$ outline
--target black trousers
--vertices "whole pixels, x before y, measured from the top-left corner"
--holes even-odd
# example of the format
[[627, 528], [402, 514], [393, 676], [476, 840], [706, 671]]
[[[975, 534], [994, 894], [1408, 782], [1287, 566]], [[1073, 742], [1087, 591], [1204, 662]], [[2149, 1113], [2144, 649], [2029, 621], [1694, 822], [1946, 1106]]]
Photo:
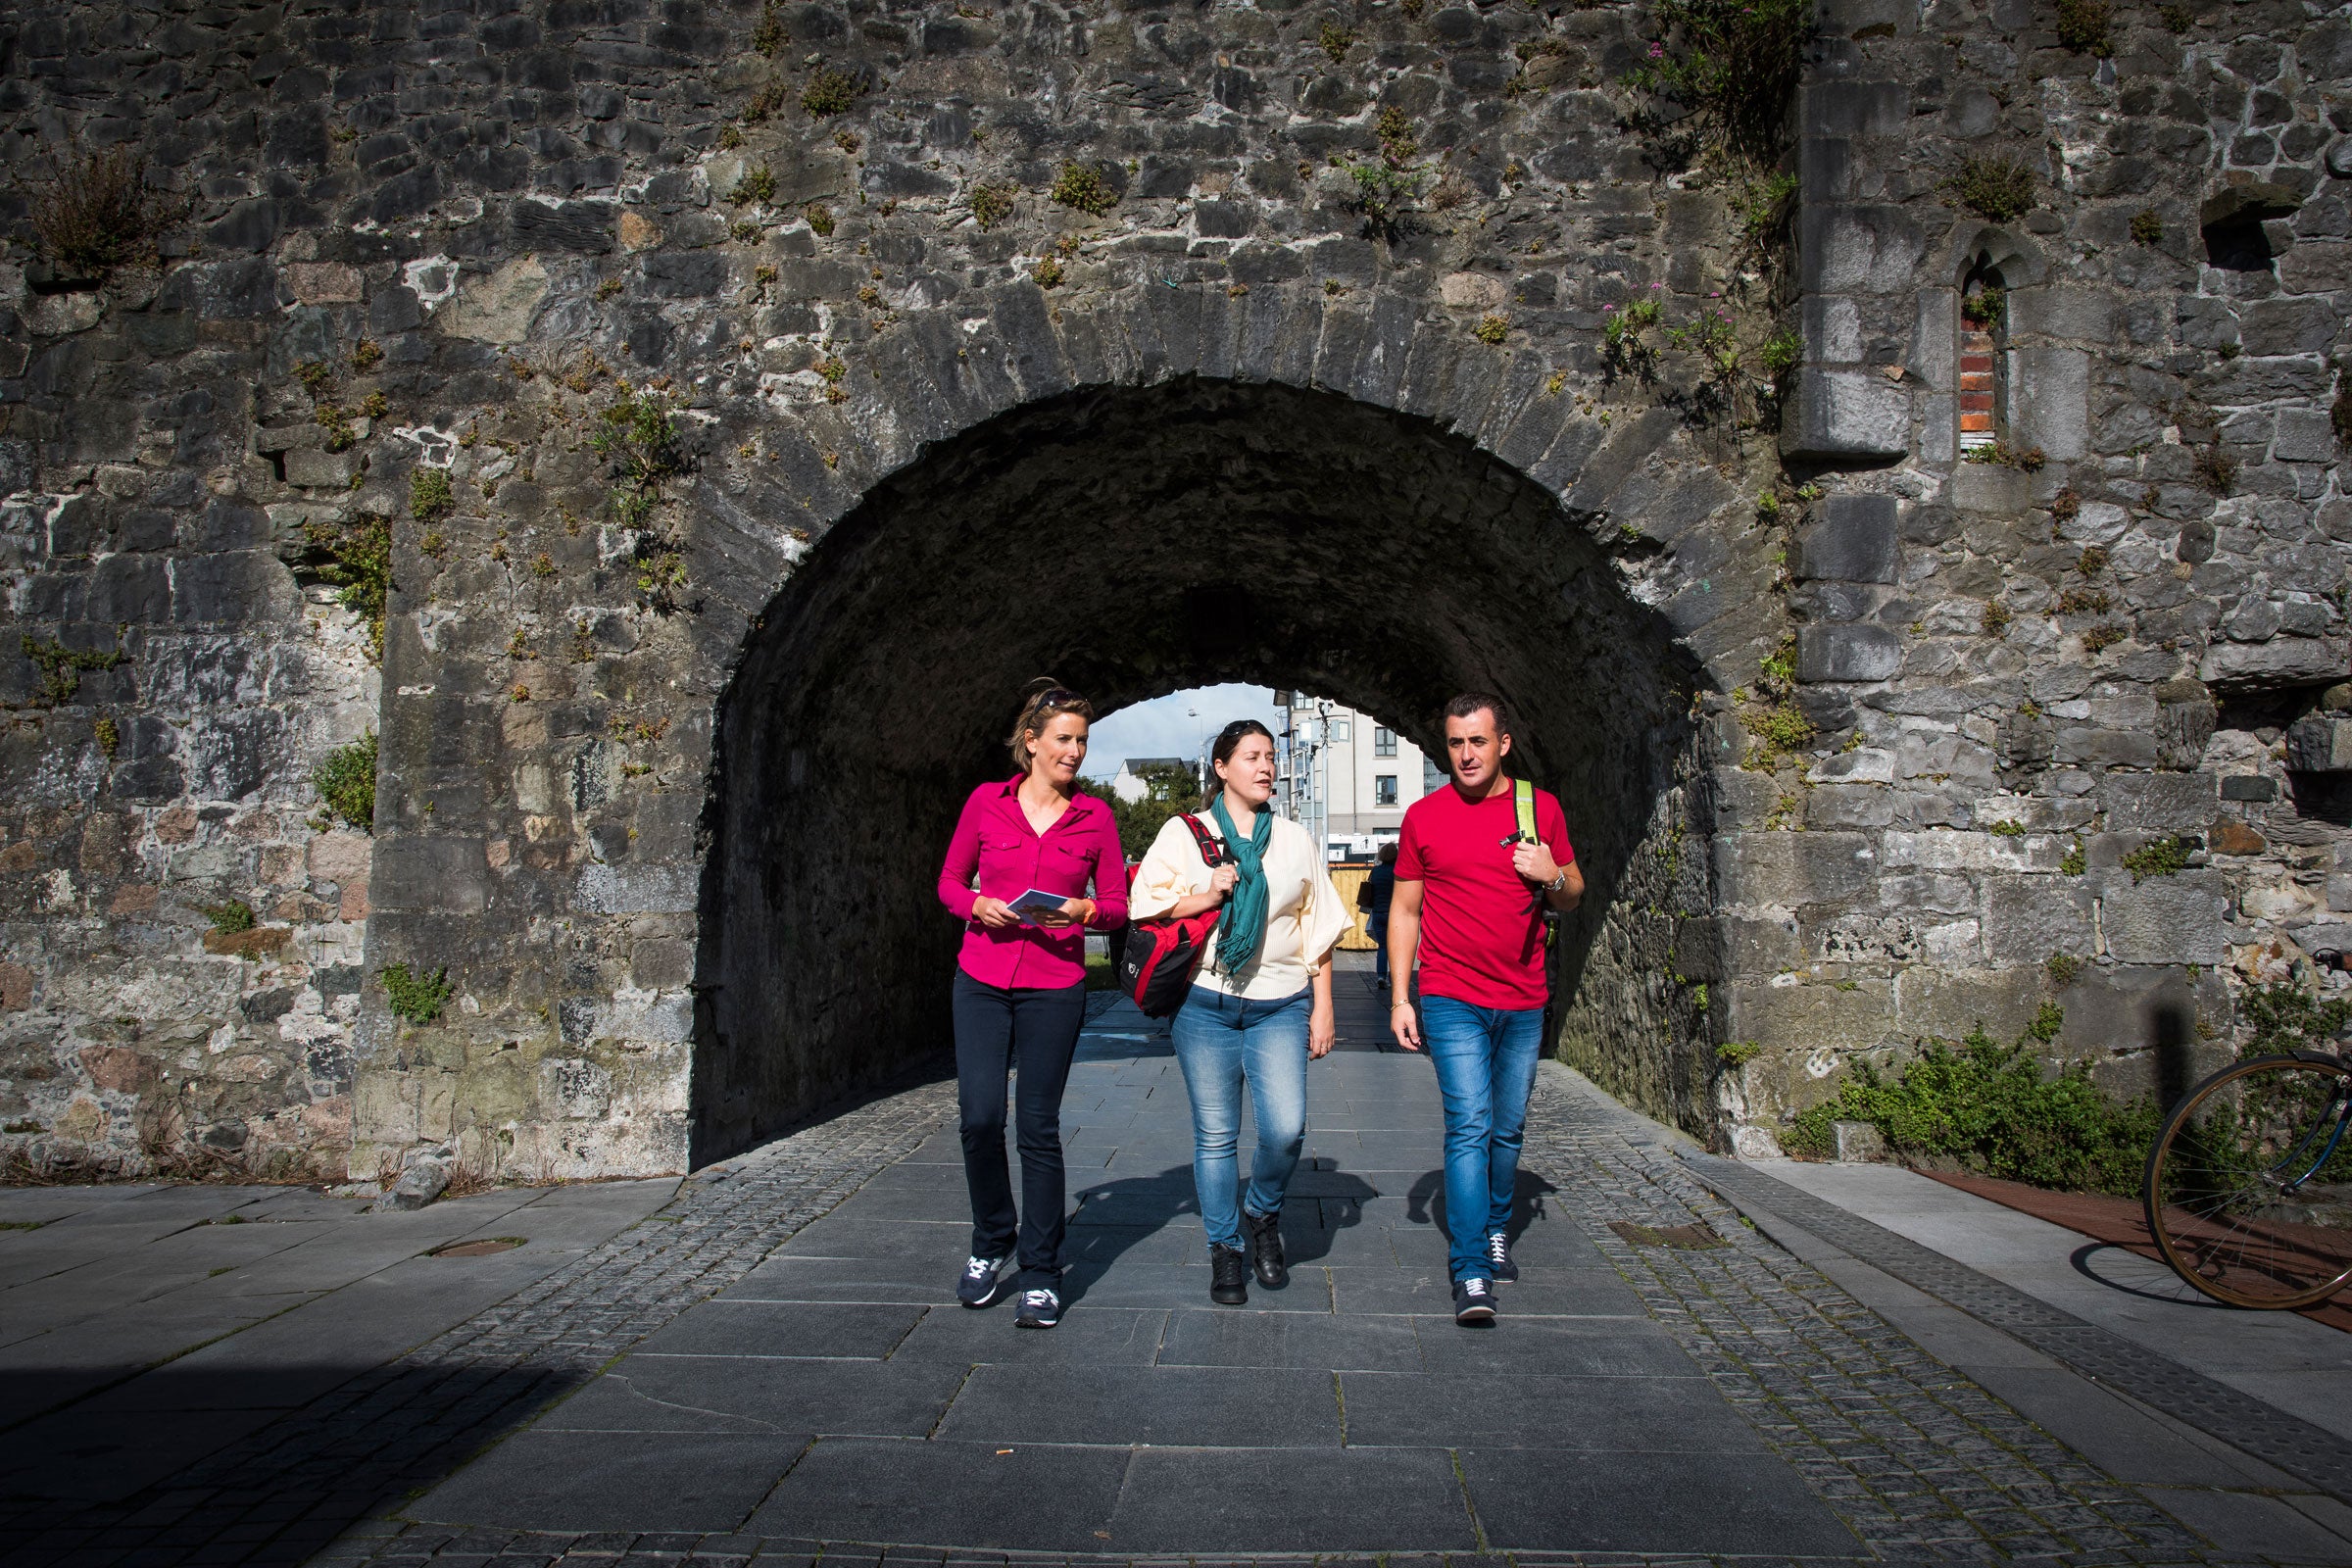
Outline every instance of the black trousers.
[[[1065, 1226], [1065, 1174], [1058, 1113], [1084, 1014], [1084, 983], [1050, 989], [1008, 989], [986, 985], [958, 969], [953, 988], [953, 1008], [959, 1100], [959, 1128], [973, 1219], [972, 1255], [1000, 1258], [1013, 1251], [1017, 1232], [1020, 1289], [1052, 1287], [1059, 1277]], [[1022, 1169], [1021, 1202], [1016, 1216], [1004, 1141], [1008, 1074], [1014, 1071], [1016, 1135]]]

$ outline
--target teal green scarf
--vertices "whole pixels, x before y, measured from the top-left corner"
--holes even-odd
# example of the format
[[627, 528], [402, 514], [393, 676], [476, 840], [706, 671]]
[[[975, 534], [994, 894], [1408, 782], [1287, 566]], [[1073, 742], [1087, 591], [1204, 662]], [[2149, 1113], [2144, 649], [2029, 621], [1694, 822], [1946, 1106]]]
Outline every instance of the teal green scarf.
[[1263, 854], [1270, 844], [1273, 818], [1270, 809], [1258, 809], [1251, 834], [1246, 841], [1237, 833], [1220, 789], [1212, 805], [1212, 816], [1225, 841], [1226, 850], [1240, 876], [1225, 906], [1218, 926], [1217, 964], [1220, 971], [1231, 976], [1254, 961], [1262, 945], [1268, 914], [1268, 885], [1262, 862]]

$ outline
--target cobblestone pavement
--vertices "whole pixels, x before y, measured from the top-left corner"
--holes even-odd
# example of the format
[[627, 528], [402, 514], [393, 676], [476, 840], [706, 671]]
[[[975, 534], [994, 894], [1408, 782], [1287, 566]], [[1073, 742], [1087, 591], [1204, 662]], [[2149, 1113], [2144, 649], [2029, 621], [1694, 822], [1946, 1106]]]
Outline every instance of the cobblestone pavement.
[[[1698, 1182], [1649, 1127], [1567, 1072], [1547, 1067], [1539, 1082], [1525, 1157], [1536, 1208], [1572, 1223], [1730, 1404], [1857, 1537], [1862, 1549], [1845, 1557], [1497, 1549], [1482, 1539], [1479, 1549], [1447, 1555], [1380, 1554], [1386, 1568], [1440, 1568], [1447, 1562], [1507, 1560], [1528, 1567], [1719, 1563], [2026, 1562], [2072, 1565], [2253, 1562], [2269, 1559], [2226, 1557], [2143, 1497], [2087, 1463], [1762, 1236]], [[916, 1548], [753, 1533], [644, 1534], [466, 1529], [382, 1519], [353, 1533], [318, 1560], [332, 1568], [548, 1564], [901, 1564], [1093, 1565], [1221, 1561], [1225, 1558]], [[1343, 1051], [1381, 1049], [1360, 1003], [1345, 1009]], [[1371, 1564], [1371, 1554], [1250, 1553], [1256, 1563]], [[1008, 1494], [1007, 1508], [1035, 1500]]]
[[302, 1563], [354, 1525], [454, 1469], [464, 1456], [585, 1381], [615, 1354], [737, 1279], [804, 1226], [932, 1133], [953, 1108], [953, 1084], [932, 1083], [872, 1102], [689, 1181], [666, 1207], [579, 1259], [391, 1363], [372, 1370], [121, 1504], [81, 1507], [17, 1499], [0, 1503], [0, 1562], [66, 1568], [169, 1568], [170, 1564]]

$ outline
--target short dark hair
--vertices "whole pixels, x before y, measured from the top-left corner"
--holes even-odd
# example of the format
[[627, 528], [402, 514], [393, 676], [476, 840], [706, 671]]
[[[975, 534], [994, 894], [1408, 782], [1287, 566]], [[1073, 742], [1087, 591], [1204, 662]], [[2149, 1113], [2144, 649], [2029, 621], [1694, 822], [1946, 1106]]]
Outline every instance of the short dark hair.
[[1492, 711], [1498, 736], [1512, 735], [1512, 724], [1509, 709], [1502, 699], [1490, 693], [1467, 692], [1455, 696], [1446, 703], [1444, 710], [1444, 718], [1467, 718], [1482, 710]]
[[1255, 719], [1238, 719], [1227, 724], [1218, 734], [1212, 746], [1211, 757], [1213, 762], [1221, 764], [1229, 760], [1243, 739], [1251, 735], [1262, 736], [1272, 743], [1274, 738], [1266, 726]]

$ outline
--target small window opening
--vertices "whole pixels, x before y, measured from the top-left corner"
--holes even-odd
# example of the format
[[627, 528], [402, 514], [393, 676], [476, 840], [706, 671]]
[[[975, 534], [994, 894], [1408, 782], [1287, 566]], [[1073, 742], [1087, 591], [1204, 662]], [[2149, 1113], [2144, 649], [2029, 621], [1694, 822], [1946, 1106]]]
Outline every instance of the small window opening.
[[1999, 270], [1981, 258], [1962, 285], [1959, 361], [1959, 443], [1962, 454], [1995, 445], [2002, 439], [2007, 426], [2006, 325], [2006, 287]]

